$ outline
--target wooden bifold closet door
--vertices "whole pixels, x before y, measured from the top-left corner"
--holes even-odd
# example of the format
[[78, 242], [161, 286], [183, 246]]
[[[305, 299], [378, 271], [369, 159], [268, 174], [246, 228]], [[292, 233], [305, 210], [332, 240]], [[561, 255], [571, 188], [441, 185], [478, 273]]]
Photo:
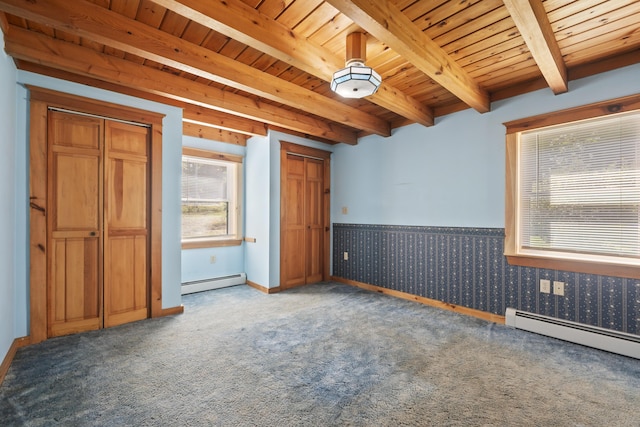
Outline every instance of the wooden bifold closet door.
[[[281, 168], [281, 279], [280, 288], [285, 289], [306, 284], [315, 283], [326, 279], [328, 268], [328, 236], [329, 170], [329, 153], [302, 147], [297, 148], [290, 144], [283, 143], [283, 150]], [[297, 149], [301, 150], [308, 155], [295, 153]], [[313, 157], [308, 154], [320, 155], [325, 158]], [[291, 149], [295, 152], [285, 152]]]
[[148, 276], [149, 250], [148, 238], [149, 150], [149, 129], [143, 126], [65, 112], [49, 110], [48, 115], [48, 204], [51, 208], [47, 226], [49, 243], [47, 304], [48, 319], [47, 324], [48, 336], [55, 336], [112, 326], [149, 317]]

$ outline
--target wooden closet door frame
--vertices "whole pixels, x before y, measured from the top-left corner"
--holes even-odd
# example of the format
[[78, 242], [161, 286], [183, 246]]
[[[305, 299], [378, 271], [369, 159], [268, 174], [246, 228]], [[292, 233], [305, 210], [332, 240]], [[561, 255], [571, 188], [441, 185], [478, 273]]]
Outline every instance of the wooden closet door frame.
[[323, 244], [323, 281], [329, 280], [330, 274], [330, 180], [330, 157], [332, 153], [328, 151], [300, 145], [284, 141], [280, 141], [281, 145], [281, 183], [280, 187], [281, 191], [280, 198], [280, 287], [286, 281], [284, 263], [283, 250], [285, 243], [284, 233], [285, 209], [285, 204], [287, 199], [286, 188], [286, 179], [284, 166], [287, 161], [287, 154], [310, 157], [323, 160], [323, 225], [324, 229]]
[[150, 317], [157, 317], [169, 314], [175, 314], [175, 309], [162, 310], [162, 255], [161, 251], [162, 229], [162, 120], [165, 115], [90, 99], [28, 85], [30, 97], [29, 128], [30, 132], [29, 143], [30, 241], [29, 253], [30, 267], [30, 343], [34, 344], [47, 339], [47, 219], [48, 212], [47, 201], [48, 172], [47, 155], [47, 123], [48, 111], [51, 107], [149, 125], [151, 134], [150, 147], [150, 169], [151, 192], [149, 200], [150, 230], [150, 264], [149, 277]]

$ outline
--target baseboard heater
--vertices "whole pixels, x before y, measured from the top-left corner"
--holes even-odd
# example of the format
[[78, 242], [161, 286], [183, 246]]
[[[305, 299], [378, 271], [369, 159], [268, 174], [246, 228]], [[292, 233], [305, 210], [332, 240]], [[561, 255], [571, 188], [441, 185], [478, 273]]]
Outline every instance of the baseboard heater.
[[634, 358], [640, 359], [640, 336], [615, 331], [598, 327], [517, 310], [512, 308], [506, 308], [505, 321], [506, 325], [520, 329], [603, 350]]
[[239, 274], [215, 278], [182, 283], [181, 290], [182, 295], [198, 292], [216, 289], [243, 284], [246, 284], [246, 273], [241, 273]]

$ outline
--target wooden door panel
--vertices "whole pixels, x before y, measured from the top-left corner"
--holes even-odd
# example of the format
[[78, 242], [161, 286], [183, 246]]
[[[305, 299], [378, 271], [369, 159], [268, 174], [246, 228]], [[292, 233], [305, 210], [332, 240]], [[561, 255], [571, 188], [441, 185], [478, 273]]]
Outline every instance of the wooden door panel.
[[51, 249], [51, 269], [50, 290], [49, 294], [50, 298], [50, 306], [49, 311], [50, 323], [53, 322], [57, 323], [66, 321], [66, 290], [66, 273], [65, 269], [66, 265], [66, 243], [65, 239], [58, 239], [53, 242]]
[[118, 122], [109, 122], [106, 131], [106, 139], [109, 151], [112, 156], [117, 156], [118, 153], [125, 154], [139, 155], [146, 158], [148, 150], [148, 127]]
[[297, 176], [303, 179], [305, 172], [305, 168], [304, 157], [299, 156], [294, 154], [287, 154], [287, 163], [286, 168], [288, 176]]
[[323, 237], [323, 230], [317, 228], [308, 231], [307, 243], [308, 247], [307, 265], [307, 278], [306, 283], [315, 283], [323, 280]]
[[70, 239], [56, 239], [53, 244], [51, 258], [51, 265], [49, 325], [49, 335], [55, 336], [87, 329], [98, 329], [101, 325], [101, 299], [99, 293], [99, 258], [98, 238], [84, 239], [74, 238]]
[[306, 177], [306, 181], [322, 181], [323, 164], [323, 160], [307, 158], [305, 167]]
[[285, 213], [287, 220], [287, 227], [304, 227], [305, 223], [304, 218], [304, 182], [295, 178], [287, 180], [287, 188], [286, 190], [291, 199], [288, 205]]
[[50, 126], [49, 141], [51, 145], [69, 147], [99, 150], [102, 136], [102, 120], [100, 119], [55, 111], [50, 111], [48, 115]]
[[133, 307], [137, 310], [143, 310], [147, 311], [148, 305], [148, 262], [149, 258], [148, 253], [148, 239], [146, 235], [141, 236], [139, 235], [133, 238], [134, 250], [134, 258], [136, 263], [134, 273], [134, 288]]
[[105, 274], [105, 283], [109, 283], [105, 288], [105, 327], [113, 326], [124, 323], [143, 319], [147, 317], [147, 251], [147, 241], [146, 236], [123, 236], [109, 238], [106, 253], [109, 259], [109, 267]]
[[105, 278], [109, 285], [105, 287], [105, 295], [106, 313], [111, 316], [134, 308], [135, 266], [135, 249], [131, 238], [127, 237], [113, 237], [108, 240], [108, 246], [105, 251], [109, 258], [108, 276]]
[[307, 182], [307, 190], [306, 195], [307, 199], [306, 214], [306, 224], [313, 227], [321, 227], [323, 218], [322, 205], [322, 182]]
[[286, 168], [286, 188], [284, 189], [286, 193], [287, 201], [284, 214], [286, 219], [286, 227], [303, 227], [305, 223], [304, 212], [304, 192], [305, 188], [304, 177], [304, 159], [297, 156], [288, 156]]
[[98, 275], [97, 266], [97, 259], [98, 252], [97, 243], [97, 239], [66, 239], [65, 267], [66, 302], [66, 320], [76, 320], [97, 317], [99, 314], [98, 304], [99, 304], [97, 284]]
[[99, 212], [101, 204], [98, 197], [99, 181], [101, 176], [100, 171], [100, 160], [97, 152], [92, 156], [54, 152], [53, 167], [53, 178], [55, 189], [53, 194], [54, 220], [53, 226], [55, 231], [65, 231], [78, 230], [97, 231], [99, 227]]
[[146, 162], [116, 158], [111, 158], [108, 163], [107, 180], [107, 190], [108, 197], [106, 213], [106, 220], [111, 231], [137, 229], [146, 230], [147, 220], [147, 166]]
[[284, 288], [304, 284], [306, 279], [305, 262], [305, 254], [304, 250], [305, 242], [305, 235], [306, 231], [302, 228], [295, 230], [288, 229], [290, 230], [285, 231], [284, 238], [285, 246], [287, 249], [286, 254], [283, 254], [284, 258], [284, 266], [286, 278], [285, 283], [280, 283]]

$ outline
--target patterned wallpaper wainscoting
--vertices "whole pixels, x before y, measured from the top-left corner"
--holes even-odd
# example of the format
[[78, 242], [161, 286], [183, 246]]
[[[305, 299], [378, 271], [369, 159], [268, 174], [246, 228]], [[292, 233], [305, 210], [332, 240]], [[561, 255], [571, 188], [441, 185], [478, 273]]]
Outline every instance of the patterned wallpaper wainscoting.
[[[333, 224], [333, 275], [339, 277], [496, 314], [504, 315], [507, 307], [640, 335], [640, 280], [515, 266], [508, 264], [503, 254], [504, 228], [462, 228], [345, 224]], [[565, 297], [538, 293], [539, 279], [559, 280], [565, 282]], [[344, 260], [343, 252], [348, 252], [348, 260]]]

